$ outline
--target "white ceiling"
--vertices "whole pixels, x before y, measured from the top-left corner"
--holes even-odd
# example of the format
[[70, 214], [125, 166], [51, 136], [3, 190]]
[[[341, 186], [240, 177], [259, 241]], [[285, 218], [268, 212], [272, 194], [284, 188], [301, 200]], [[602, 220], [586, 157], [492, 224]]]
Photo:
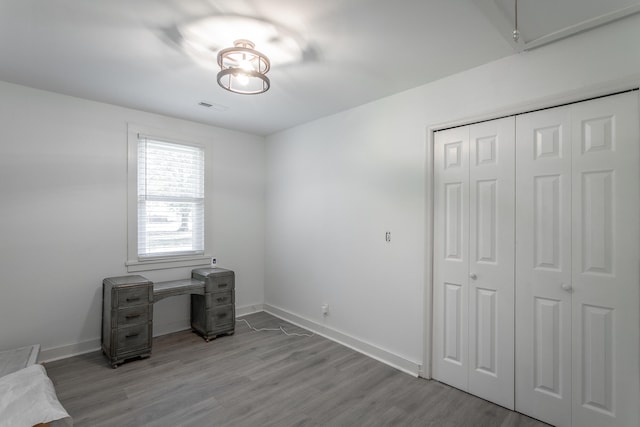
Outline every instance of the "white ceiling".
[[[510, 42], [514, 0], [123, 0], [0, 0], [0, 80], [51, 91], [264, 135], [337, 112], [471, 68], [517, 52], [518, 47]], [[180, 48], [178, 29], [193, 21], [216, 15], [253, 17], [271, 23], [295, 36], [304, 50], [303, 58], [294, 63], [274, 64], [270, 72], [271, 89], [263, 95], [236, 95], [217, 86], [215, 67], [203, 65]], [[612, 12], [635, 13], [640, 0], [519, 0], [520, 26], [525, 42]], [[269, 57], [269, 45], [255, 47]], [[197, 105], [201, 101], [215, 105], [211, 109]]]

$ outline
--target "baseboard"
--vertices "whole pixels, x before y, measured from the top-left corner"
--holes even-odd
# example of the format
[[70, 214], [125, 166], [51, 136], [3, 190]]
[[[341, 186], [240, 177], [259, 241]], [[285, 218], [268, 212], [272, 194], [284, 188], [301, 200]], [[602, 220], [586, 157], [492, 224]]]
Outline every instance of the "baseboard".
[[[153, 337], [156, 337], [191, 329], [190, 318], [185, 318], [176, 321], [160, 324], [154, 323], [154, 328]], [[236, 307], [236, 317], [242, 316], [257, 312], [263, 311], [263, 304], [253, 304], [239, 307]]]
[[264, 304], [259, 303], [261, 304], [254, 304], [240, 307], [236, 307], [236, 317], [241, 317], [250, 314], [259, 312], [264, 311]]
[[[37, 362], [49, 362], [101, 350], [101, 340], [98, 338], [78, 343], [45, 349], [41, 349]], [[190, 318], [172, 322], [160, 324], [154, 324], [154, 331], [153, 336], [156, 337], [190, 329]], [[236, 308], [236, 316], [242, 316], [257, 312], [264, 311], [263, 304], [253, 304]]]
[[[319, 335], [343, 345], [415, 377], [421, 372], [421, 365], [416, 362], [409, 360], [364, 341], [277, 307], [266, 304], [253, 304], [236, 308], [236, 316], [241, 317], [253, 313], [263, 311], [296, 325], [309, 330]], [[98, 338], [83, 342], [41, 350], [37, 362], [49, 362], [100, 350], [102, 341]], [[155, 337], [185, 330], [191, 328], [187, 319], [156, 326], [158, 333], [153, 333]]]
[[187, 330], [191, 328], [190, 322], [190, 318], [184, 318], [179, 320], [171, 322], [163, 323], [158, 323], [154, 322], [153, 329], [153, 338], [160, 336], [182, 331]]
[[317, 334], [361, 353], [406, 373], [417, 378], [421, 370], [421, 365], [415, 362], [354, 337], [282, 309], [268, 304], [264, 304], [264, 311], [268, 313], [291, 323], [309, 330]]
[[91, 352], [98, 351], [101, 349], [101, 341], [99, 338], [78, 343], [57, 347], [50, 348], [41, 350], [38, 358], [38, 362], [50, 362], [74, 356]]

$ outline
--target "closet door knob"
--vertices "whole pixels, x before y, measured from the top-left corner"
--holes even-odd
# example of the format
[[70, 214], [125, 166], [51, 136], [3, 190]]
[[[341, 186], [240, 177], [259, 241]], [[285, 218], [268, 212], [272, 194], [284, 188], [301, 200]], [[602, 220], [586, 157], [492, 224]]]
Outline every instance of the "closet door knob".
[[567, 292], [572, 292], [573, 289], [571, 285], [570, 284], [562, 283], [561, 285], [561, 289]]
[[470, 273], [469, 275], [469, 279], [470, 278], [473, 280], [477, 280], [477, 275], [474, 273]]

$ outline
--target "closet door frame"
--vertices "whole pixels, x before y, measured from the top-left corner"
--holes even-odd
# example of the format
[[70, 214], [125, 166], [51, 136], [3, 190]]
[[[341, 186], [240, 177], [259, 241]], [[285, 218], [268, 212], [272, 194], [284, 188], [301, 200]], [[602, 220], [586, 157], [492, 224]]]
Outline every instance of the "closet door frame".
[[[419, 370], [419, 376], [425, 379], [432, 379], [433, 319], [433, 260], [434, 250], [433, 246], [434, 228], [434, 152], [435, 132], [446, 129], [523, 113], [590, 99], [640, 89], [640, 78], [632, 77], [611, 81], [598, 83], [575, 90], [560, 92], [553, 95], [510, 104], [482, 114], [462, 117], [450, 121], [433, 123], [425, 127], [426, 153], [425, 163], [426, 165], [425, 188], [425, 286], [423, 296], [423, 352], [422, 365]], [[638, 417], [640, 421], [640, 405], [638, 405]]]
[[[432, 379], [432, 360], [431, 353], [433, 337], [433, 252], [434, 218], [433, 188], [434, 184], [434, 157], [433, 148], [435, 140], [434, 134], [438, 131], [454, 127], [463, 126], [473, 123], [505, 117], [547, 108], [633, 90], [640, 88], [640, 79], [636, 77], [630, 77], [583, 87], [578, 90], [564, 91], [553, 95], [510, 104], [480, 114], [461, 117], [455, 119], [427, 124], [424, 128], [425, 152], [425, 186], [424, 190], [425, 202], [425, 258], [424, 271], [425, 283], [423, 295], [423, 351], [422, 364], [419, 369], [418, 376], [425, 379]], [[640, 404], [637, 412], [640, 420]]]

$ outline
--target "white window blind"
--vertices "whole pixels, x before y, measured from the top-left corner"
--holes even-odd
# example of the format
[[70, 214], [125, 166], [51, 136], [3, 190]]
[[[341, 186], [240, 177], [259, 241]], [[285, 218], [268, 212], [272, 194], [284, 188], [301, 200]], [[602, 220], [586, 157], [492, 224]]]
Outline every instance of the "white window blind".
[[149, 258], [204, 254], [204, 157], [204, 149], [200, 147], [158, 140], [138, 135], [138, 258], [142, 260]]

